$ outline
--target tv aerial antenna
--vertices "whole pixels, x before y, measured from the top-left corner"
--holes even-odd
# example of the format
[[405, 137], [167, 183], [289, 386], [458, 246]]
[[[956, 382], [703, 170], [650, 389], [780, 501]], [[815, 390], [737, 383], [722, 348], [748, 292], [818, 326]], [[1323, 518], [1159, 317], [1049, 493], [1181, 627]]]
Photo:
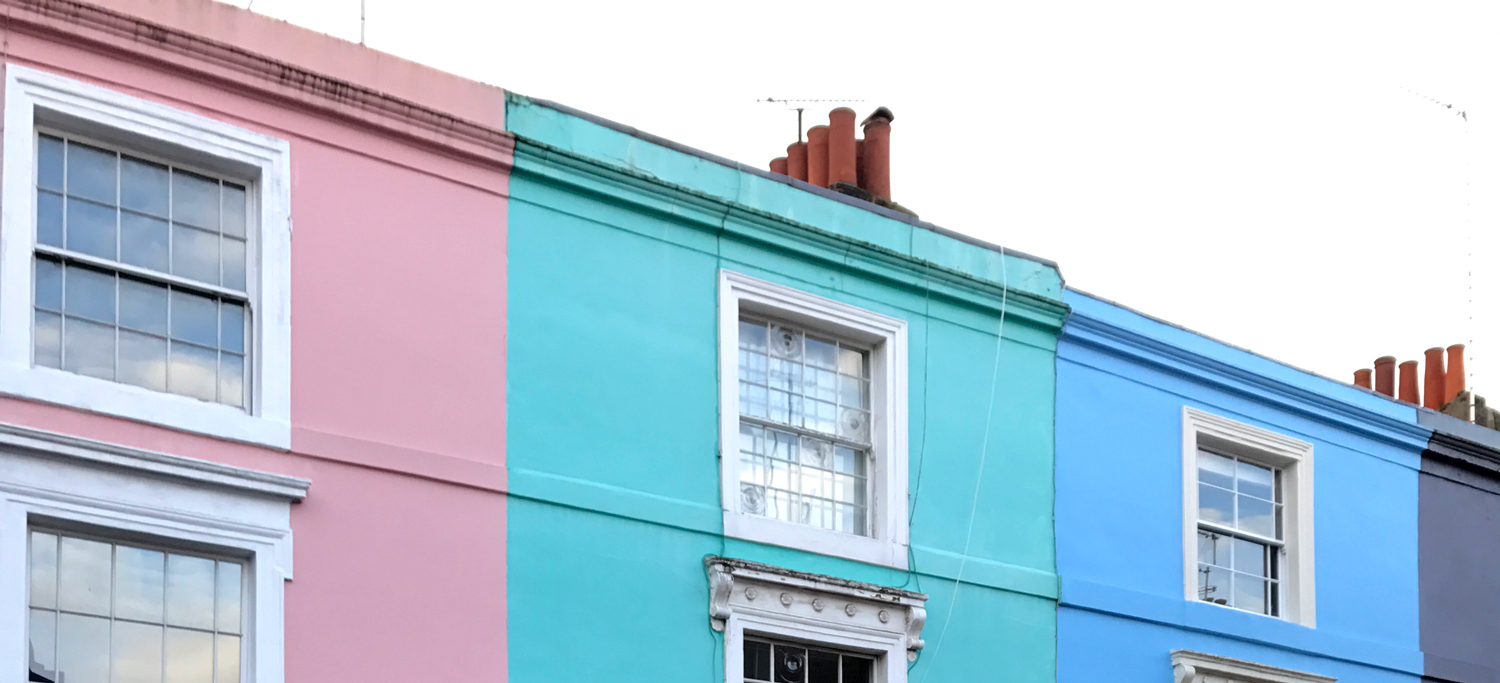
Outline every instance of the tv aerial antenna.
[[803, 115], [807, 104], [826, 103], [864, 103], [864, 99], [794, 99], [769, 97], [762, 99], [758, 99], [757, 102], [783, 104], [787, 110], [794, 110], [797, 114], [797, 142], [803, 142]]

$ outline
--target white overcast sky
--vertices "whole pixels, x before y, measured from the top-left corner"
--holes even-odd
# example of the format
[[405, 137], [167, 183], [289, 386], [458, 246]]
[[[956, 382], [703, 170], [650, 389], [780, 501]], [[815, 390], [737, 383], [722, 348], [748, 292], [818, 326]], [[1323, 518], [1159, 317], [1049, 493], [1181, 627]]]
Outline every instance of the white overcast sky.
[[[1380, 354], [1420, 360], [1424, 348], [1469, 342], [1472, 387], [1500, 398], [1500, 281], [1493, 264], [1500, 258], [1497, 122], [1500, 116], [1500, 12], [1484, 3], [1071, 2], [981, 3], [776, 0], [735, 4], [678, 0], [519, 2], [366, 0], [368, 46], [527, 95], [552, 99], [731, 159], [762, 166], [795, 140], [795, 114], [757, 98], [851, 98], [861, 117], [878, 104], [894, 110], [892, 176], [895, 199], [938, 225], [1056, 261], [1070, 285], [1291, 364], [1343, 381]], [[360, 35], [360, 0], [254, 0], [252, 10], [355, 41]], [[824, 120], [831, 105], [811, 105], [808, 126]]]

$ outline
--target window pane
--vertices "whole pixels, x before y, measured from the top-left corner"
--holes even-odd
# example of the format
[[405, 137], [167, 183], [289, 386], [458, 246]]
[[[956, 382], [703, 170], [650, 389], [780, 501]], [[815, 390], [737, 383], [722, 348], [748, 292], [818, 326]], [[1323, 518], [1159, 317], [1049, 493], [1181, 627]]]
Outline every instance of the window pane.
[[1266, 555], [1267, 549], [1264, 545], [1241, 539], [1234, 539], [1234, 570], [1258, 576], [1266, 576]]
[[238, 683], [240, 679], [240, 648], [241, 638], [227, 635], [217, 635], [216, 640], [216, 678], [215, 683]]
[[172, 273], [178, 276], [212, 284], [219, 284], [219, 237], [209, 232], [181, 225], [174, 225], [172, 231]]
[[163, 672], [163, 628], [159, 626], [115, 621], [113, 635], [113, 683], [161, 683]]
[[122, 211], [121, 217], [120, 258], [122, 262], [166, 273], [169, 269], [169, 231], [167, 221]]
[[759, 323], [741, 320], [739, 324], [739, 341], [740, 347], [765, 353], [766, 345], [766, 326]]
[[225, 302], [221, 304], [220, 313], [220, 346], [225, 350], [240, 353], [244, 352], [245, 323], [244, 306]]
[[62, 140], [53, 136], [40, 135], [38, 142], [38, 167], [37, 186], [59, 191], [63, 191], [64, 162], [63, 164], [64, 144]]
[[60, 609], [108, 616], [110, 611], [111, 565], [111, 546], [105, 543], [65, 537], [61, 539], [59, 555], [59, 589], [58, 604]]
[[36, 307], [57, 311], [62, 310], [62, 290], [63, 268], [60, 263], [47, 259], [37, 258], [35, 262], [34, 270], [35, 274], [35, 294], [34, 299]]
[[165, 683], [213, 683], [214, 663], [214, 635], [209, 633], [172, 628], [166, 628], [166, 636]]
[[840, 375], [839, 380], [839, 404], [846, 406], [868, 407], [869, 403], [868, 392], [868, 380], [860, 379]]
[[244, 360], [242, 356], [226, 353], [220, 354], [219, 384], [218, 402], [235, 407], [243, 407], [244, 397], [243, 381], [244, 371]]
[[168, 388], [170, 392], [201, 399], [207, 401], [215, 401], [217, 394], [217, 354], [213, 350], [182, 343], [173, 342], [170, 349], [168, 375]]
[[808, 683], [839, 683], [839, 664], [840, 656], [834, 653], [815, 650], [810, 650], [808, 654], [807, 679]]
[[67, 193], [71, 196], [89, 199], [109, 204], [116, 203], [117, 155], [113, 152], [75, 143], [70, 141], [67, 146]]
[[108, 683], [110, 651], [110, 623], [108, 619], [67, 614], [60, 614], [58, 628], [58, 669], [64, 683]]
[[805, 681], [806, 651], [802, 648], [776, 644], [773, 649], [774, 680], [778, 683], [801, 683]]
[[56, 605], [57, 565], [57, 536], [32, 531], [30, 538], [30, 606], [52, 608]]
[[110, 207], [75, 199], [68, 198], [66, 210], [66, 229], [65, 244], [68, 249], [110, 260], [116, 259], [116, 210]]
[[870, 419], [867, 411], [856, 408], [843, 408], [839, 418], [838, 431], [840, 436], [851, 441], [862, 443], [870, 443], [869, 428]]
[[1222, 605], [1228, 605], [1231, 596], [1229, 570], [1214, 567], [1200, 564], [1198, 568], [1199, 579], [1198, 594], [1200, 600]]
[[823, 369], [836, 370], [838, 366], [837, 356], [838, 350], [835, 344], [814, 338], [808, 337], [805, 341], [806, 363], [810, 366]]
[[842, 659], [843, 675], [843, 683], [873, 683], [873, 660], [866, 658], [845, 655]]
[[172, 218], [174, 222], [189, 224], [215, 232], [219, 231], [219, 201], [218, 182], [213, 179], [174, 169], [173, 173], [172, 204]]
[[124, 208], [135, 210], [161, 217], [168, 217], [169, 189], [169, 172], [167, 167], [153, 163], [128, 157], [121, 157], [121, 188], [120, 205]]
[[769, 350], [772, 357], [793, 360], [800, 363], [802, 355], [802, 335], [799, 331], [776, 325], [769, 325], [768, 330], [768, 338]]
[[115, 322], [116, 286], [114, 274], [69, 265], [65, 270], [65, 312], [71, 315], [85, 317], [104, 322]]
[[35, 342], [34, 355], [34, 363], [38, 366], [56, 368], [61, 368], [62, 364], [61, 349], [61, 333], [62, 317], [56, 314], [37, 311], [35, 317], [34, 338]]
[[[121, 545], [116, 547], [115, 568], [115, 617], [160, 623], [163, 619], [164, 577], [164, 553]], [[157, 637], [159, 643], [159, 631]]]
[[90, 322], [79, 318], [68, 317], [65, 321], [63, 369], [75, 373], [108, 380], [114, 380], [115, 342], [115, 327]]
[[742, 349], [739, 352], [740, 374], [740, 381], [758, 385], [765, 385], [767, 381], [767, 360], [763, 353], [754, 350]]
[[242, 238], [246, 236], [246, 225], [248, 214], [245, 188], [231, 183], [224, 183], [222, 201], [223, 218], [222, 229], [225, 234]]
[[1234, 519], [1233, 510], [1234, 495], [1228, 491], [1204, 484], [1199, 484], [1199, 519], [1205, 521], [1232, 527]]
[[242, 572], [240, 564], [229, 562], [219, 562], [217, 578], [217, 617], [216, 622], [218, 630], [229, 633], [240, 633], [241, 614], [240, 609]]
[[214, 576], [215, 562], [212, 560], [173, 554], [167, 556], [166, 591], [166, 608], [167, 623], [176, 626], [210, 629], [214, 628]]
[[1238, 497], [1239, 513], [1239, 521], [1238, 528], [1248, 532], [1267, 537], [1276, 537], [1276, 527], [1274, 513], [1274, 504], [1252, 497], [1242, 495]]
[[839, 369], [840, 373], [853, 377], [866, 377], [865, 368], [865, 354], [857, 350], [846, 348], [840, 348], [839, 353]]
[[230, 289], [242, 290], [246, 289], [246, 251], [245, 242], [234, 239], [226, 238], [222, 240], [223, 262], [223, 273], [222, 284]]
[[60, 195], [44, 192], [37, 192], [37, 240], [41, 244], [59, 247], [64, 246], [64, 222], [63, 199]]
[[1198, 534], [1198, 561], [1203, 564], [1207, 564], [1227, 568], [1231, 566], [1232, 538], [1200, 530]]
[[1249, 575], [1236, 573], [1233, 578], [1234, 584], [1234, 607], [1263, 615], [1266, 611], [1265, 581]]
[[1273, 472], [1270, 468], [1264, 467], [1241, 460], [1236, 463], [1237, 469], [1239, 492], [1268, 500], [1274, 500], [1273, 487]]
[[766, 681], [771, 681], [771, 645], [767, 643], [745, 639], [744, 644], [744, 652], [743, 657], [744, 667], [744, 676], [745, 680]]
[[218, 313], [216, 300], [175, 289], [171, 293], [171, 337], [210, 347], [218, 346]]
[[50, 680], [56, 681], [56, 612], [32, 609], [30, 613], [29, 640], [29, 670]]
[[167, 287], [121, 276], [119, 286], [120, 324], [126, 327], [162, 335], [167, 335], [167, 325], [168, 291]]
[[1234, 460], [1206, 451], [1200, 450], [1198, 456], [1199, 481], [1233, 491], [1234, 465]]

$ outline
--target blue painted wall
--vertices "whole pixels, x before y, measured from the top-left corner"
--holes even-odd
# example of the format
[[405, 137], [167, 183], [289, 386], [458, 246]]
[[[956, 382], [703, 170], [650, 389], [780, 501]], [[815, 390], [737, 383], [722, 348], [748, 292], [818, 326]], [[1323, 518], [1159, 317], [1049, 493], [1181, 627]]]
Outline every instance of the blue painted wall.
[[[1061, 280], [1054, 266], [967, 243], [788, 183], [703, 158], [524, 98], [512, 96], [505, 120], [518, 139], [509, 210], [508, 523], [509, 677], [515, 683], [608, 679], [612, 681], [723, 681], [722, 637], [710, 629], [704, 555], [722, 555], [929, 593], [926, 648], [911, 669], [911, 681], [973, 681], [1004, 673], [1007, 681], [1042, 683], [1056, 680], [1052, 461], [1056, 337], [1062, 321]], [[718, 475], [717, 272], [721, 266], [909, 321], [909, 475], [913, 497], [910, 573], [723, 537]], [[963, 555], [982, 447], [988, 444], [969, 553]], [[990, 384], [1004, 315], [997, 384]], [[993, 397], [993, 425], [985, 421]]]
[[[1184, 648], [1333, 676], [1345, 681], [1412, 681], [1423, 672], [1419, 640], [1417, 491], [1420, 457], [1429, 433], [1416, 425], [1415, 408], [1297, 370], [1071, 290], [1063, 297], [1073, 311], [1059, 344], [1057, 374], [1056, 507], [1057, 563], [1061, 588], [1058, 622], [1058, 682], [1170, 681], [1170, 650]], [[1182, 410], [1184, 405], [1310, 442], [1314, 447], [1317, 622], [1313, 628], [1183, 598]]]

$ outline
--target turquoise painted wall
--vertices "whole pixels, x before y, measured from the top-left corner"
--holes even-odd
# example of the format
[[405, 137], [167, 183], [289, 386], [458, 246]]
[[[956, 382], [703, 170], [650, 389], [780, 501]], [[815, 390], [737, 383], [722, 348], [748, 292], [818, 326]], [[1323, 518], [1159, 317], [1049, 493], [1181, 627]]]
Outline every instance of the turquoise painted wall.
[[[519, 138], [509, 211], [508, 466], [511, 498], [508, 513], [509, 676], [514, 683], [607, 678], [618, 681], [724, 681], [722, 637], [710, 628], [704, 555], [723, 555], [928, 593], [927, 647], [911, 668], [911, 681], [967, 681], [1004, 671], [1006, 681], [1055, 681], [1055, 577], [1052, 512], [1054, 361], [1062, 314], [1060, 277], [1053, 266], [966, 243], [760, 176], [703, 159], [513, 96], [506, 123]], [[909, 411], [912, 572], [723, 538], [718, 479], [717, 274], [721, 266], [909, 321]], [[992, 393], [995, 407], [968, 558], [963, 553]], [[1005, 320], [996, 385], [991, 384], [1002, 304]]]

